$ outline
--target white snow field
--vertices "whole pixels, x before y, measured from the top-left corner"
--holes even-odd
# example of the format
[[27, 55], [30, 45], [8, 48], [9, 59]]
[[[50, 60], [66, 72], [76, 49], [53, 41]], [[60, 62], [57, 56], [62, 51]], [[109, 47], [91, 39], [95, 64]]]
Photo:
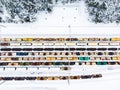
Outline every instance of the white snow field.
[[[67, 35], [72, 34], [73, 36], [76, 34], [81, 36], [88, 35], [88, 37], [95, 36], [93, 35], [99, 36], [101, 35], [106, 37], [107, 36], [119, 36], [120, 34], [120, 25], [112, 24], [95, 24], [88, 22], [87, 18], [88, 16], [86, 12], [85, 5], [81, 0], [81, 3], [70, 4], [64, 6], [59, 4], [55, 6], [54, 11], [50, 14], [44, 12], [40, 13], [38, 21], [34, 23], [28, 24], [30, 23], [24, 24], [1, 24], [0, 28], [1, 30], [0, 34], [1, 33], [0, 37], [16, 37], [22, 35], [20, 36], [26, 37], [24, 36], [32, 37], [31, 34], [34, 37], [38, 37], [46, 35], [55, 36], [53, 37], [58, 37], [62, 35]], [[120, 85], [119, 87], [120, 81], [120, 66], [109, 66], [105, 65], [107, 66], [99, 66], [101, 67], [96, 66], [80, 67], [79, 72], [73, 71], [79, 68], [74, 67], [72, 74], [78, 74], [76, 73], [82, 74], [101, 73], [103, 74], [103, 77], [98, 79], [91, 79], [83, 80], [85, 79], [79, 80], [70, 80], [70, 84], [69, 85], [67, 80], [63, 81], [15, 81], [0, 81], [0, 90], [120, 90]], [[53, 75], [53, 70], [40, 69], [40, 70], [33, 69], [31, 68], [27, 71], [24, 69], [19, 69], [16, 71], [13, 69], [7, 68], [4, 72], [2, 68], [0, 68], [0, 76], [5, 75], [17, 76], [18, 75], [44, 75], [52, 73]], [[67, 74], [70, 72], [63, 72], [56, 69], [54, 72], [55, 76], [59, 72], [61, 74]]]
[[[38, 16], [39, 20], [34, 23], [28, 24], [30, 23], [24, 24], [0, 24], [5, 26], [6, 27], [1, 27], [1, 32], [2, 36], [4, 34], [69, 34], [69, 29], [71, 28], [71, 33], [74, 34], [107, 34], [118, 34], [119, 36], [120, 30], [120, 24], [114, 24], [116, 23], [108, 24], [95, 24], [88, 21], [88, 14], [85, 5], [83, 1], [79, 2], [81, 3], [68, 4], [64, 6], [59, 4], [54, 7], [53, 12], [49, 14], [50, 13], [45, 12], [41, 12]], [[69, 27], [70, 25], [70, 28]]]
[[[81, 67], [83, 70], [83, 68], [86, 70], [79, 72], [82, 74], [94, 73], [94, 72], [98, 73], [98, 72], [103, 74], [103, 78], [93, 79], [88, 79], [84, 80], [86, 79], [74, 80], [70, 80], [70, 81], [69, 85], [67, 80], [63, 81], [58, 81], [60, 80], [56, 81], [0, 81], [0, 89], [3, 90], [21, 90], [19, 89], [26, 90], [35, 90], [33, 89], [38, 90], [75, 90], [73, 89], [78, 90], [97, 90], [95, 89], [100, 90], [118, 90], [120, 89], [119, 85], [120, 81], [120, 67], [118, 66], [107, 66], [107, 68], [103, 66], [102, 68], [96, 67]], [[8, 73], [10, 70], [12, 74], [15, 73], [17, 74], [13, 76], [19, 75], [20, 76], [24, 73], [26, 77], [28, 73], [29, 76], [32, 70], [33, 73], [34, 72], [35, 75], [37, 75], [50, 74], [49, 70], [47, 73], [47, 70], [42, 73], [45, 69], [41, 70], [43, 69], [38, 70], [28, 69], [28, 71], [18, 69], [19, 70], [15, 71], [11, 69], [7, 69], [6, 71], [2, 71], [1, 69], [0, 73]], [[63, 73], [65, 73], [69, 72], [67, 71], [65, 72]], [[57, 69], [56, 72], [58, 71]], [[24, 72], [22, 71], [26, 71]], [[58, 74], [57, 72], [56, 74]]]

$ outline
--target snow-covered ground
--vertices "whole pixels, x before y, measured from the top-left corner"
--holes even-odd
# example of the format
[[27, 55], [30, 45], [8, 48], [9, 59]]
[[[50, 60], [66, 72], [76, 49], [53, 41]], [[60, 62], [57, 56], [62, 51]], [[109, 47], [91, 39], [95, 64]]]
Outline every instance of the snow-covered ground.
[[[18, 36], [13, 34], [20, 34], [23, 36], [29, 34], [29, 37], [31, 37], [30, 34], [37, 34], [38, 36], [43, 34], [56, 35], [56, 36], [62, 34], [69, 34], [70, 29], [71, 30], [71, 34], [79, 34], [81, 35], [85, 34], [87, 35], [91, 34], [91, 36], [94, 35], [104, 35], [102, 36], [109, 35], [115, 35], [119, 36], [120, 34], [120, 25], [112, 24], [95, 24], [88, 22], [87, 17], [87, 15], [84, 7], [85, 7], [83, 2], [82, 1], [79, 5], [78, 3], [75, 5], [69, 5], [63, 6], [59, 5], [55, 6], [54, 11], [53, 13], [49, 14], [42, 12], [39, 17], [40, 18], [36, 23], [26, 24], [1, 24], [5, 26], [6, 27], [1, 27], [1, 37], [8, 36], [8, 35], [11, 37]], [[81, 74], [87, 73], [90, 72], [96, 72], [103, 73], [103, 78], [96, 79], [82, 80], [72, 80], [70, 81], [70, 85], [68, 85], [68, 81], [10, 81], [6, 82], [0, 81], [0, 90], [27, 90], [72, 90], [106, 90], [120, 90], [119, 84], [120, 82], [120, 71], [119, 69], [120, 67], [118, 66], [113, 69], [113, 67], [106, 66], [105, 68], [101, 67], [101, 69], [92, 68], [92, 70], [91, 70], [87, 68], [83, 68], [85, 69], [84, 73], [82, 72]], [[9, 75], [9, 69], [6, 69], [6, 71], [2, 71], [2, 69], [0, 69], [0, 73], [2, 74]], [[21, 71], [23, 70], [18, 70], [21, 72], [15, 71], [18, 72], [20, 74], [25, 73], [29, 74], [29, 72], [34, 71], [31, 69], [26, 72]], [[14, 75], [14, 70], [11, 70], [12, 74]], [[35, 70], [37, 72], [39, 73], [39, 71]], [[58, 72], [57, 69], [56, 72]], [[111, 69], [113, 70], [108, 70]]]
[[[1, 33], [4, 34], [36, 34], [69, 34], [69, 31], [71, 27], [71, 33], [74, 34], [119, 34], [120, 32], [120, 25], [114, 24], [116, 23], [110, 24], [98, 24], [90, 23], [88, 20], [88, 15], [87, 15], [84, 2], [81, 1], [81, 3], [70, 4], [64, 5], [66, 6], [59, 5], [59, 4], [55, 6], [52, 13], [41, 12], [39, 16], [38, 16], [39, 18], [37, 22], [29, 24], [1, 24], [7, 27], [1, 27]], [[70, 25], [70, 28], [69, 27]]]
[[95, 89], [100, 90], [120, 90], [119, 83], [120, 83], [120, 79], [119, 74], [120, 76], [120, 72], [118, 69], [116, 72], [114, 71], [110, 73], [110, 72], [108, 73], [104, 73], [103, 76], [105, 77], [97, 79], [96, 79], [78, 80], [70, 80], [70, 84], [69, 85], [67, 80], [63, 81], [14, 81], [2, 82], [1, 80], [0, 84], [1, 82], [0, 89], [3, 90], [21, 90], [19, 89], [26, 90], [75, 90], [73, 89], [78, 90], [97, 90]]
[[[105, 90], [120, 90], [119, 84], [120, 82], [120, 76], [119, 78], [120, 72], [120, 67], [118, 66], [105, 66], [107, 67], [103, 66], [103, 68], [101, 65], [101, 68], [97, 66], [93, 67], [82, 67], [80, 68], [80, 72], [83, 76], [83, 74], [88, 74], [88, 72], [92, 74], [92, 73], [96, 72], [97, 73], [102, 73], [103, 75], [103, 77], [102, 78], [94, 79], [90, 79], [84, 80], [86, 79], [74, 80], [70, 80], [70, 81], [69, 85], [67, 80], [63, 81], [58, 81], [60, 80], [56, 81], [7, 81], [3, 82], [5, 81], [0, 81], [0, 89], [3, 90], [8, 90], [6, 89], [13, 90], [20, 90], [20, 89], [24, 90], [28, 89], [26, 90], [34, 90], [32, 89], [39, 90], [73, 90], [73, 89], [77, 90], [81, 89], [82, 90], [97, 90], [95, 89], [100, 90], [102, 89], [103, 90], [107, 89]], [[39, 76], [41, 71], [41, 75], [47, 74], [47, 72], [49, 76], [50, 72], [46, 69], [47, 70], [43, 69], [45, 70], [39, 69], [41, 70], [37, 70], [30, 68], [32, 69], [27, 69], [29, 70], [25, 72], [22, 72], [26, 70], [19, 69], [16, 71], [15, 71], [11, 69], [6, 69], [6, 71], [2, 71], [1, 69], [0, 73], [3, 72], [3, 74], [9, 72], [7, 71], [11, 71], [11, 74], [15, 73], [17, 74], [18, 72], [18, 75], [22, 75], [22, 73], [24, 73], [27, 77], [27, 73], [29, 75], [33, 74], [37, 75], [38, 74]], [[56, 70], [56, 75], [57, 73], [58, 75], [58, 70]], [[55, 73], [54, 71], [51, 71], [51, 73]], [[64, 73], [66, 73], [69, 71], [64, 71]], [[84, 68], [84, 71], [81, 70]], [[33, 72], [35, 73], [30, 73]], [[39, 71], [39, 75], [38, 73]]]

